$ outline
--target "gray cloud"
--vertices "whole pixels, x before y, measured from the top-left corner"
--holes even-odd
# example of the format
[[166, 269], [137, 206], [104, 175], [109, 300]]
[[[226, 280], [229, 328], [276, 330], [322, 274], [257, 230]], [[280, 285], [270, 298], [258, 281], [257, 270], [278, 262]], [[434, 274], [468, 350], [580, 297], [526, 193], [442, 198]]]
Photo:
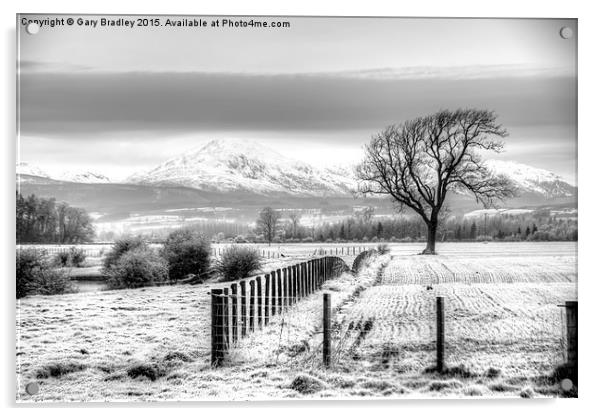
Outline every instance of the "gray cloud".
[[399, 79], [321, 75], [259, 75], [192, 73], [151, 73], [65, 72], [26, 71], [21, 74], [21, 131], [24, 135], [81, 139], [83, 135], [99, 135], [137, 131], [181, 133], [222, 130], [233, 131], [290, 131], [380, 129], [386, 125], [444, 108], [473, 107], [494, 109], [499, 115], [501, 122], [508, 126], [576, 125], [575, 78], [568, 76], [515, 76], [498, 78], [456, 79], [433, 78]]

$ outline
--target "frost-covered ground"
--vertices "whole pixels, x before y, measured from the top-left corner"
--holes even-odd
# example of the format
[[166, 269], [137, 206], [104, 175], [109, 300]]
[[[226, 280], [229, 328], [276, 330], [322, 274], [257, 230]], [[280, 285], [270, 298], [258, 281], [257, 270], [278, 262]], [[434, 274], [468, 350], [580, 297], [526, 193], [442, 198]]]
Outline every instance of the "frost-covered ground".
[[[303, 300], [261, 330], [242, 340], [228, 355], [225, 368], [209, 368], [209, 286], [177, 286], [57, 296], [25, 298], [17, 303], [17, 361], [18, 401], [192, 400], [341, 397], [502, 396], [558, 396], [558, 386], [546, 377], [562, 359], [560, 341], [562, 324], [560, 303], [576, 299], [576, 243], [550, 243], [440, 244], [440, 256], [414, 256], [422, 245], [393, 245], [390, 263], [388, 256], [381, 257], [358, 276], [345, 275], [324, 285], [333, 297], [333, 366], [328, 371], [321, 366], [321, 291]], [[434, 298], [438, 295], [446, 296], [448, 363], [453, 372], [442, 377], [425, 371], [434, 364]], [[32, 379], [40, 383], [40, 392], [33, 397], [26, 394], [23, 386]]]

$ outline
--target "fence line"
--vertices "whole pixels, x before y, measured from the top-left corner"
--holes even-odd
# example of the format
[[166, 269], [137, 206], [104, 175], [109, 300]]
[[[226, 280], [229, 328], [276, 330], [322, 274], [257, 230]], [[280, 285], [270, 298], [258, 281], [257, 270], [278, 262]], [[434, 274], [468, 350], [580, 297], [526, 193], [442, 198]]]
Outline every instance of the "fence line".
[[261, 328], [269, 323], [271, 318], [282, 313], [301, 299], [317, 291], [326, 280], [339, 276], [349, 268], [340, 257], [325, 256], [278, 269], [270, 273], [242, 280], [221, 288], [211, 290], [211, 363], [215, 366], [222, 365], [227, 350], [243, 337]]

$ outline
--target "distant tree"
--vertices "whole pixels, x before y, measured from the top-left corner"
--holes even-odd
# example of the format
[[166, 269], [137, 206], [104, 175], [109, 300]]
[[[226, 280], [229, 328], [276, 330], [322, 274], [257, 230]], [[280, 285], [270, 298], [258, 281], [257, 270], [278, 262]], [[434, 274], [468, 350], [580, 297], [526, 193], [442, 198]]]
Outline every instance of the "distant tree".
[[346, 240], [345, 225], [343, 224], [342, 223], [339, 232], [339, 239], [344, 240]]
[[289, 218], [291, 222], [291, 234], [292, 238], [296, 238], [298, 234], [298, 228], [301, 216], [298, 212], [292, 212], [289, 214]]
[[276, 235], [277, 229], [277, 224], [280, 217], [280, 213], [269, 207], [266, 207], [261, 210], [258, 218], [256, 222], [259, 231], [264, 237], [267, 241], [270, 246]]
[[533, 223], [532, 228], [532, 232], [534, 233], [538, 231], [538, 229], [535, 223], [534, 225]]
[[379, 220], [377, 227], [376, 235], [378, 238], [382, 238], [383, 232], [383, 226], [381, 222]]
[[39, 198], [32, 194], [25, 198], [22, 194], [16, 193], [16, 238], [18, 243], [49, 243], [74, 244], [88, 242], [94, 237], [94, 231], [91, 219], [85, 210], [69, 206], [67, 203], [56, 203], [55, 199]]
[[475, 240], [477, 236], [477, 227], [475, 222], [473, 220], [473, 222], [470, 229], [470, 238], [471, 240]]
[[520, 225], [517, 230], [517, 235], [520, 236], [522, 235], [522, 231]]
[[496, 139], [507, 136], [506, 130], [496, 122], [496, 115], [490, 111], [470, 109], [451, 112], [446, 110], [424, 117], [420, 117], [400, 125], [389, 126], [383, 131], [375, 135], [365, 149], [365, 158], [355, 171], [360, 183], [359, 192], [366, 195], [373, 194], [389, 195], [400, 208], [409, 207], [421, 217], [427, 228], [427, 245], [422, 254], [435, 254], [435, 244], [440, 214], [449, 191], [467, 191], [486, 207], [492, 205], [494, 201], [514, 195], [508, 178], [495, 176], [487, 169], [480, 155], [482, 151], [502, 152], [504, 143]]
[[528, 237], [531, 233], [531, 231], [528, 225], [525, 232], [525, 237]]

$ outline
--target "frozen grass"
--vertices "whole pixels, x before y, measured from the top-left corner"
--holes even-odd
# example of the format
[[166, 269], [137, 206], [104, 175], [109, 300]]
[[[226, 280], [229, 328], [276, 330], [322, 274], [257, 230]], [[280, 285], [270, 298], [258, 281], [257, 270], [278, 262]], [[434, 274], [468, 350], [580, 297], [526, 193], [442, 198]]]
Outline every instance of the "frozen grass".
[[[333, 367], [325, 370], [321, 365], [321, 291], [300, 301], [265, 328], [244, 339], [228, 355], [226, 366], [217, 370], [209, 367], [209, 333], [210, 329], [209, 292], [211, 285], [154, 287], [143, 289], [25, 298], [17, 303], [17, 368], [19, 401], [211, 400], [339, 397], [526, 396], [535, 397], [560, 395], [556, 382], [548, 378], [559, 359], [560, 303], [576, 297], [576, 262], [574, 245], [503, 243], [504, 253], [498, 253], [494, 244], [482, 245], [466, 244], [453, 255], [429, 256], [402, 256], [398, 245], [392, 245], [393, 259], [380, 276], [378, 263], [356, 277], [346, 274], [324, 286], [332, 294], [333, 316]], [[438, 294], [446, 296], [449, 371], [442, 375], [425, 371], [434, 364], [434, 298]], [[471, 273], [493, 267], [501, 277], [459, 281], [455, 276], [469, 266]], [[422, 281], [411, 280], [407, 273], [425, 276], [434, 269], [442, 282], [427, 291]], [[24, 386], [35, 379], [41, 386], [36, 396], [26, 395]], [[317, 380], [320, 388], [307, 392], [304, 382]], [[457, 249], [448, 243], [439, 252], [450, 253]], [[480, 251], [477, 257], [470, 250], [471, 246]], [[303, 382], [292, 384], [300, 375]]]

